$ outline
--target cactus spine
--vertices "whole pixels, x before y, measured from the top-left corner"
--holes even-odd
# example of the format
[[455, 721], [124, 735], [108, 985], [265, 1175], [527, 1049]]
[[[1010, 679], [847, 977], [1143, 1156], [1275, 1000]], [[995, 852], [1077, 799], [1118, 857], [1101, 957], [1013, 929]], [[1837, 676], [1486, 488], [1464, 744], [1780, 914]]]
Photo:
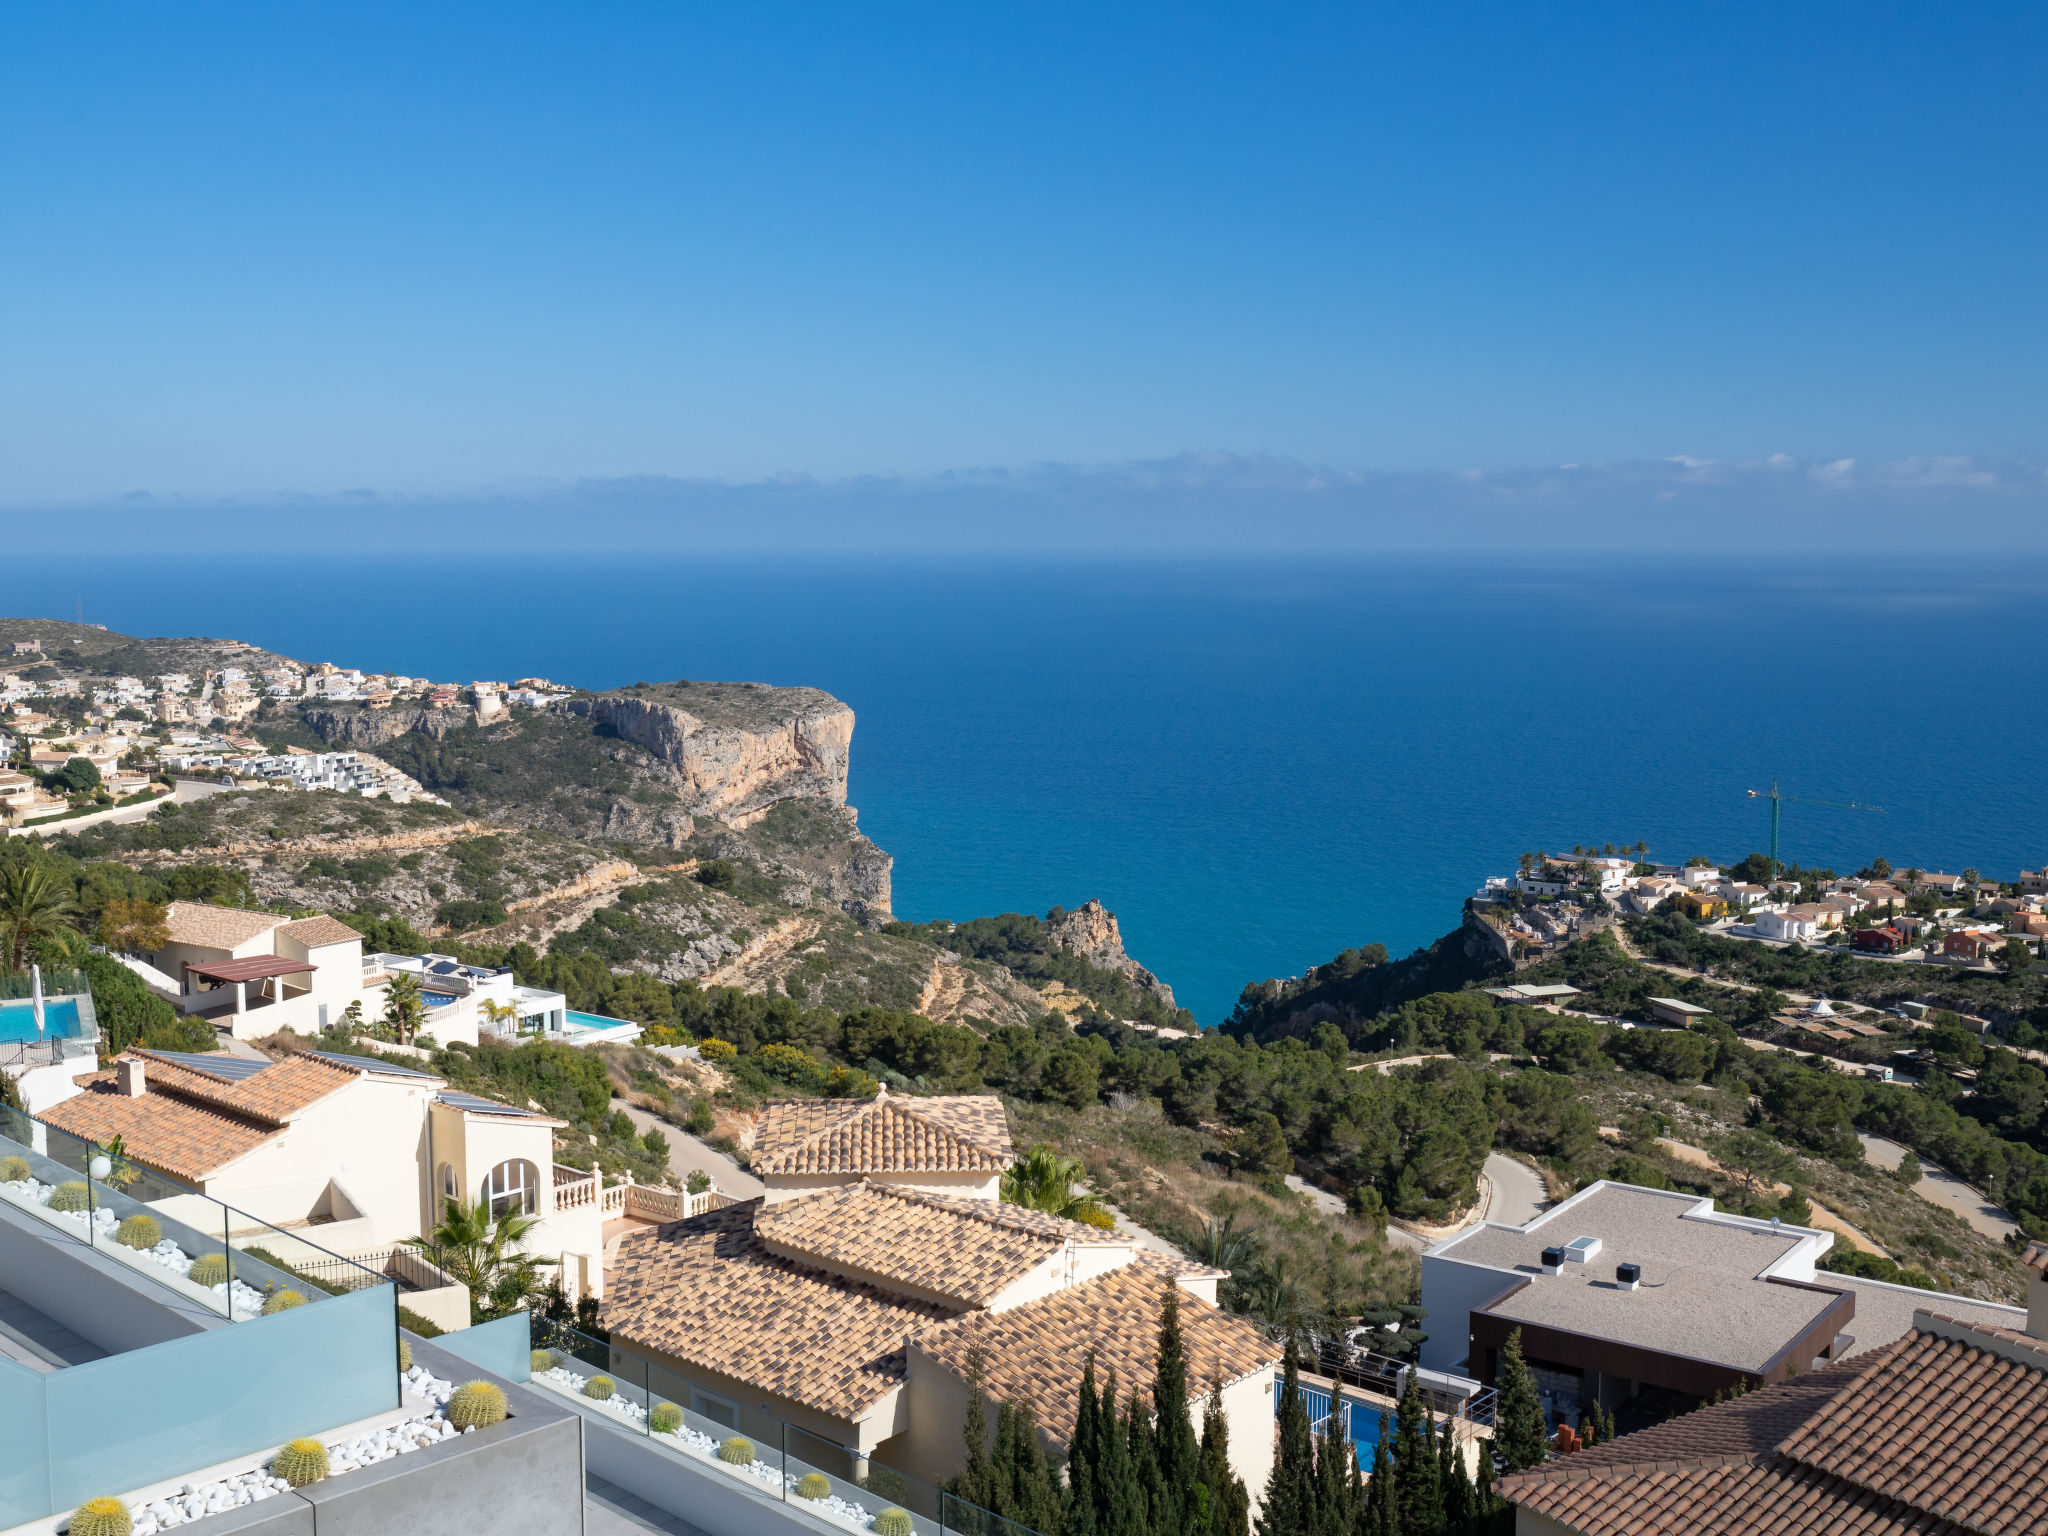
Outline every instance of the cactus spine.
[[649, 1412], [647, 1422], [650, 1433], [663, 1434], [674, 1434], [683, 1426], [684, 1418], [682, 1409], [673, 1403], [660, 1403]]
[[272, 1465], [273, 1475], [282, 1478], [293, 1487], [301, 1487], [326, 1477], [329, 1472], [328, 1450], [318, 1439], [302, 1438], [288, 1443], [277, 1453]]
[[914, 1528], [909, 1513], [902, 1508], [893, 1506], [883, 1510], [875, 1516], [871, 1529], [875, 1536], [914, 1536]]
[[445, 1413], [448, 1422], [460, 1430], [497, 1424], [507, 1417], [506, 1397], [502, 1389], [490, 1382], [478, 1380], [457, 1387], [448, 1402]]
[[263, 1315], [271, 1315], [307, 1305], [306, 1297], [298, 1291], [290, 1289], [281, 1289], [267, 1297], [262, 1309]]
[[802, 1477], [797, 1483], [794, 1490], [798, 1496], [808, 1500], [822, 1500], [831, 1493], [830, 1480], [821, 1473], [813, 1472]]
[[582, 1389], [583, 1395], [595, 1401], [605, 1401], [611, 1399], [615, 1392], [615, 1382], [608, 1376], [600, 1374], [591, 1378]]
[[132, 1518], [127, 1506], [116, 1497], [98, 1497], [85, 1501], [72, 1515], [69, 1528], [73, 1536], [129, 1536], [132, 1526]]
[[754, 1460], [756, 1454], [753, 1442], [742, 1436], [733, 1436], [720, 1443], [716, 1454], [721, 1461], [736, 1466], [746, 1466]]
[[25, 1159], [18, 1156], [0, 1157], [0, 1182], [20, 1182], [29, 1180], [33, 1175], [32, 1167]]
[[115, 1234], [115, 1240], [121, 1244], [137, 1250], [147, 1250], [156, 1247], [161, 1238], [160, 1224], [150, 1215], [138, 1213], [130, 1216], [121, 1223]]
[[61, 1212], [83, 1212], [91, 1209], [92, 1201], [90, 1187], [85, 1181], [75, 1180], [59, 1184], [52, 1192], [48, 1204], [51, 1210]]
[[226, 1283], [229, 1278], [229, 1268], [225, 1254], [221, 1253], [202, 1254], [193, 1261], [187, 1277], [192, 1283], [204, 1287], [212, 1287]]

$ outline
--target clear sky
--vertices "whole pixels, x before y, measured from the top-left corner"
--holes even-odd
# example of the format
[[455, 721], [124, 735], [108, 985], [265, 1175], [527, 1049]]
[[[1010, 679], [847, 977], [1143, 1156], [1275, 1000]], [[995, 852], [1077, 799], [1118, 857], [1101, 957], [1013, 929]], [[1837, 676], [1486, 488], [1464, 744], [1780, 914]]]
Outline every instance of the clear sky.
[[2024, 481], [2048, 455], [2047, 9], [2036, 5], [1161, 5], [203, 4], [173, 5], [14, 5], [0, 12], [0, 505], [20, 509], [118, 496], [420, 495], [643, 475], [756, 482], [1231, 454], [1423, 476], [1687, 456], [1806, 465], [1965, 458]]

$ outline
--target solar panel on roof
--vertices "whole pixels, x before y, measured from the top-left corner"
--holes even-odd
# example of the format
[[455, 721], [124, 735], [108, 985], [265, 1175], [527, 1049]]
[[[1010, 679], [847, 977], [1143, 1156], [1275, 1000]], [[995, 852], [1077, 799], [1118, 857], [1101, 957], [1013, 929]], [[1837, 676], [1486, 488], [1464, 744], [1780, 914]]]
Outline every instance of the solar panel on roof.
[[475, 1112], [507, 1115], [530, 1116], [530, 1112], [456, 1091], [445, 1091], [436, 1095], [436, 1101], [454, 1107]]
[[432, 1073], [390, 1064], [376, 1059], [353, 1055], [321, 1051], [307, 1052], [313, 1057], [355, 1070], [385, 1074], [435, 1080], [437, 1075]]
[[427, 968], [431, 973], [437, 975], [447, 975], [459, 972], [462, 968], [459, 963], [451, 961], [443, 961]]
[[272, 1064], [268, 1059], [254, 1059], [222, 1053], [194, 1053], [154, 1051], [151, 1055], [194, 1071], [230, 1081], [240, 1081], [265, 1069]]

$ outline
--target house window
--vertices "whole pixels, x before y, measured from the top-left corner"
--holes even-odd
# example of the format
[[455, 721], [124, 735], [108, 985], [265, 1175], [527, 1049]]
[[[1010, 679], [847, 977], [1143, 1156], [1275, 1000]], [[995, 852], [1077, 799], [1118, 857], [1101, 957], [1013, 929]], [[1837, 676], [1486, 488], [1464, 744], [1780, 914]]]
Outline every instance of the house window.
[[513, 1159], [501, 1163], [493, 1169], [483, 1185], [483, 1197], [494, 1220], [507, 1214], [532, 1214], [536, 1212], [538, 1201], [538, 1179], [534, 1164], [522, 1159]]
[[451, 1163], [444, 1163], [440, 1165], [439, 1184], [441, 1198], [445, 1201], [452, 1201], [459, 1198], [459, 1191], [455, 1171]]

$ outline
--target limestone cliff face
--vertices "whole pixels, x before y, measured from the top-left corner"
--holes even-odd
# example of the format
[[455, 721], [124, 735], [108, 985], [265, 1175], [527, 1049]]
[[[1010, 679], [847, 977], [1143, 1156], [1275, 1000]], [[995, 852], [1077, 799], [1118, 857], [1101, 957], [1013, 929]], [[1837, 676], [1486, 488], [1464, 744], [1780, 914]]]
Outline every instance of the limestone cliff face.
[[379, 710], [352, 707], [311, 707], [302, 714], [307, 725], [318, 734], [326, 745], [336, 750], [372, 751], [414, 731], [440, 740], [457, 727], [472, 724], [476, 718], [473, 711], [465, 709], [435, 709], [423, 707], [395, 707]]
[[1177, 1007], [1171, 988], [1127, 955], [1123, 947], [1117, 918], [1093, 898], [1082, 906], [1047, 922], [1047, 936], [1055, 946], [1105, 969], [1119, 972], [1137, 985], [1149, 989], [1168, 1009]]
[[781, 801], [804, 799], [845, 804], [854, 714], [848, 706], [816, 689], [765, 689], [762, 707], [740, 717], [720, 709], [725, 718], [693, 712], [679, 703], [629, 694], [606, 694], [570, 699], [552, 707], [562, 713], [588, 718], [639, 745], [674, 771], [686, 811], [715, 817], [740, 830], [754, 824]]

